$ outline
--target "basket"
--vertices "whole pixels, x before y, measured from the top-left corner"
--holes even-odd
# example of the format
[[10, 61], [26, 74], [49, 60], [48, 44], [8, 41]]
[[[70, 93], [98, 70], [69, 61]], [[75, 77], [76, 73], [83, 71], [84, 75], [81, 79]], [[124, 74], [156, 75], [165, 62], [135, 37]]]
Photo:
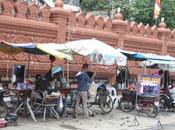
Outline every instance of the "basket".
[[0, 128], [3, 128], [7, 126], [7, 121], [3, 120], [5, 119], [0, 119]]

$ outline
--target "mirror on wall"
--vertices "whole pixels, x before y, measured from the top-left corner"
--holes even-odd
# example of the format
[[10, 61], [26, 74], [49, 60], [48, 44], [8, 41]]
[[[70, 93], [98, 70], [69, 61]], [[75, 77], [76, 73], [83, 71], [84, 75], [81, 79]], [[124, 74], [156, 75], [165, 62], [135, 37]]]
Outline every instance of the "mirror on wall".
[[25, 65], [13, 65], [12, 79], [12, 83], [16, 82], [19, 83], [24, 83], [25, 75]]

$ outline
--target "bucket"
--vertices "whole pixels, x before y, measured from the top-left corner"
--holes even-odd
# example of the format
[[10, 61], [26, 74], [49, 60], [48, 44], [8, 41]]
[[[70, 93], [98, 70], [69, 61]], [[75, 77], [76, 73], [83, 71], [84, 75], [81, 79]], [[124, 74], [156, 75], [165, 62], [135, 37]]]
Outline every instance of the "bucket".
[[0, 119], [0, 128], [3, 128], [7, 126], [7, 121], [3, 119]]

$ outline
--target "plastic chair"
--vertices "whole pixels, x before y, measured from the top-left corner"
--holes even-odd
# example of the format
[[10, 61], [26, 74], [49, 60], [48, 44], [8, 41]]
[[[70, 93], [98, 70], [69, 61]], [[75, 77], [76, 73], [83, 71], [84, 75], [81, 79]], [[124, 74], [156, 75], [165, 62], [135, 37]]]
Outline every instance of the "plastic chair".
[[116, 89], [113, 87], [107, 87], [107, 89], [112, 99], [114, 106], [115, 107], [119, 106], [118, 105], [118, 100], [117, 102], [118, 97], [117, 96]]
[[37, 113], [43, 109], [44, 110], [43, 115], [43, 121], [45, 121], [46, 113], [47, 110], [49, 110], [52, 115], [56, 118], [59, 119], [59, 116], [56, 110], [54, 109], [56, 108], [58, 104], [56, 103], [51, 103], [51, 102], [49, 103], [46, 98], [46, 94], [43, 92], [39, 90], [37, 90], [36, 92], [35, 90], [33, 105], [37, 107], [35, 108], [34, 112], [35, 116]]

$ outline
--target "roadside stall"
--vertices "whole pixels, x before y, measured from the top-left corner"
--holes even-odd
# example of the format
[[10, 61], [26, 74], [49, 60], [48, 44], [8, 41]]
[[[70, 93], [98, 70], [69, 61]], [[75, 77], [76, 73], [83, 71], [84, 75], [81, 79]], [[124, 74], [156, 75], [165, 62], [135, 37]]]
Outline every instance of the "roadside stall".
[[[50, 48], [51, 50], [53, 49], [56, 51], [60, 51], [67, 54], [71, 54], [72, 56], [77, 55], [81, 55], [89, 58], [92, 63], [95, 64], [107, 66], [115, 65], [120, 66], [125, 66], [126, 64], [127, 58], [118, 50], [103, 42], [96, 39], [85, 39], [83, 40], [79, 40], [73, 41], [58, 45], [53, 43], [51, 44], [38, 44], [38, 46], [37, 47], [44, 51], [48, 51]], [[93, 102], [99, 100], [95, 100], [90, 104], [99, 105], [99, 102]], [[69, 70], [69, 64], [67, 61], [67, 70]], [[67, 76], [67, 81], [69, 81], [69, 73]], [[94, 89], [95, 93], [96, 93], [97, 88]], [[112, 109], [108, 110], [111, 111], [111, 110]]]
[[[10, 54], [17, 54], [23, 52], [27, 53], [29, 54], [28, 63], [28, 69], [29, 71], [30, 59], [30, 55], [33, 54], [37, 54], [44, 55], [49, 54], [59, 58], [66, 59], [67, 61], [67, 73], [69, 73], [69, 60], [73, 58], [70, 56], [76, 54], [85, 56], [90, 58], [90, 61], [97, 64], [104, 65], [126, 65], [126, 57], [114, 48], [98, 40], [94, 39], [87, 39], [85, 40], [80, 40], [69, 42], [70, 43], [60, 44], [51, 43], [45, 44], [36, 44], [32, 43], [20, 44], [8, 43], [4, 41], [1, 41], [0, 50], [5, 53]], [[29, 102], [29, 96], [27, 96], [24, 101], [28, 102], [26, 103], [21, 103], [17, 109], [16, 112], [20, 109], [19, 108], [25, 104], [27, 104], [27, 108], [29, 109], [30, 113], [33, 118], [34, 121], [36, 121], [35, 117], [31, 109]], [[23, 86], [23, 90], [30, 87], [26, 86], [28, 85], [17, 84], [17, 86]], [[69, 74], [67, 76], [67, 80], [69, 83]], [[64, 90], [65, 94], [69, 93], [68, 92]], [[45, 113], [43, 119], [45, 120]], [[23, 95], [27, 95], [29, 94], [25, 94]]]
[[[145, 70], [145, 73], [143, 74], [138, 74], [137, 79], [137, 83], [135, 87], [136, 93], [132, 98], [134, 98], [134, 101], [124, 100], [127, 99], [123, 97], [121, 100], [120, 107], [123, 111], [130, 111], [134, 109], [135, 107], [136, 111], [141, 110], [147, 110], [143, 108], [145, 107], [150, 108], [151, 106], [155, 106], [151, 109], [147, 109], [149, 110], [146, 112], [148, 116], [155, 117], [158, 115], [159, 108], [160, 93], [161, 85], [161, 75], [157, 74], [147, 74]], [[143, 61], [142, 64], [146, 63], [150, 65], [154, 65], [156, 63], [160, 65], [160, 64], [169, 65], [169, 64], [172, 65], [175, 63], [175, 58], [167, 55], [167, 56], [158, 55], [154, 54], [147, 54], [143, 53], [129, 52], [122, 50], [121, 52], [128, 57], [128, 59], [140, 61]], [[132, 104], [128, 107], [122, 105], [123, 103], [121, 102], [129, 102], [126, 104]], [[162, 127], [162, 125], [159, 119], [159, 116], [158, 116], [157, 125]], [[135, 115], [134, 122], [137, 125], [139, 125], [139, 123]], [[148, 105], [149, 107], [146, 106]], [[146, 65], [145, 68], [146, 69]]]
[[[49, 54], [54, 56], [61, 59], [71, 60], [72, 59], [70, 55], [59, 52], [60, 51], [55, 52], [51, 50], [50, 53], [49, 52], [45, 52], [39, 49], [36, 44], [32, 43], [21, 43], [17, 44], [5, 42], [6, 41], [1, 41], [0, 44], [0, 51], [4, 53], [12, 55], [20, 53], [28, 53], [28, 61], [27, 66], [28, 68], [27, 73], [29, 70], [30, 60], [30, 56], [31, 54], [38, 55], [47, 55]], [[12, 90], [15, 94], [17, 97], [18, 101], [21, 100], [22, 102], [17, 102], [19, 103], [17, 109], [16, 108], [15, 113], [17, 113], [19, 109], [23, 106], [24, 106], [24, 108], [28, 109], [31, 116], [34, 121], [36, 121], [36, 119], [34, 114], [31, 108], [31, 104], [29, 102], [31, 101], [31, 97], [32, 91], [35, 89], [31, 85], [25, 82], [27, 80], [25, 79], [17, 81], [17, 77], [15, 77], [15, 79], [13, 83], [14, 84], [10, 86], [10, 90]]]
[[174, 80], [174, 79], [170, 77], [169, 73], [167, 72], [171, 72], [171, 73], [175, 72], [175, 60], [172, 60], [175, 59], [175, 58], [169, 56], [169, 59], [173, 59], [171, 60], [173, 61], [166, 61], [154, 60], [150, 60], [142, 61], [139, 65], [143, 67], [149, 67], [154, 69], [158, 69], [162, 70], [162, 82], [160, 98], [160, 109], [164, 111], [171, 109], [174, 111], [175, 105], [174, 98], [170, 95], [173, 95], [174, 92], [172, 91], [174, 88], [174, 84], [173, 86]]

